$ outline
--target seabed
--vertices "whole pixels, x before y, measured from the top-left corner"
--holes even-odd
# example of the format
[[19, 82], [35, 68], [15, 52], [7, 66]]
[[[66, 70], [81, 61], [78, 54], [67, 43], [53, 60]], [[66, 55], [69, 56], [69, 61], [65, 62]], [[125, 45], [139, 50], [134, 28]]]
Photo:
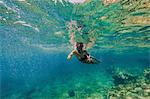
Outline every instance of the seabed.
[[[70, 79], [69, 78], [67, 82], [62, 80], [54, 79], [53, 83], [51, 82], [46, 82], [48, 83], [44, 86], [40, 87], [35, 87], [31, 89], [31, 88], [23, 92], [17, 92], [2, 99], [149, 99], [150, 97], [150, 69], [145, 69], [143, 73], [139, 76], [137, 76], [127, 72], [119, 71], [118, 69], [112, 73], [111, 76], [109, 75], [106, 76], [106, 73], [99, 72], [87, 73], [83, 76], [82, 77], [79, 73], [77, 76]], [[79, 77], [80, 75], [80, 79]]]

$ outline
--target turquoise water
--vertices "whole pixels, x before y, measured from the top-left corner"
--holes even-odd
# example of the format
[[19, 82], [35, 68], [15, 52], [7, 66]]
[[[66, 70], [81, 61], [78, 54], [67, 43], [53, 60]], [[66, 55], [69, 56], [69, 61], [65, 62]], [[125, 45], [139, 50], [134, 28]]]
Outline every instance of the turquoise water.
[[[149, 68], [149, 51], [150, 25], [149, 4], [148, 0], [137, 0], [129, 1], [125, 0], [105, 6], [104, 5], [101, 0], [90, 0], [82, 4], [74, 4], [63, 1], [63, 3], [58, 0], [57, 3], [50, 0], [13, 0], [2, 0], [0, 3], [0, 31], [1, 53], [0, 58], [1, 88], [0, 93], [2, 99], [88, 99], [105, 99], [107, 95], [107, 91], [113, 87], [114, 85], [113, 73], [117, 70], [127, 72], [137, 76], [141, 75], [145, 69]], [[85, 43], [92, 41], [95, 43], [88, 50], [93, 56], [102, 61], [100, 64], [91, 65], [82, 63], [75, 57], [71, 60], [67, 61], [67, 55], [72, 51], [72, 46], [69, 41], [70, 34], [68, 24], [71, 20], [76, 21], [84, 27], [80, 33], [75, 31], [76, 39]], [[71, 96], [71, 92], [76, 95]]]

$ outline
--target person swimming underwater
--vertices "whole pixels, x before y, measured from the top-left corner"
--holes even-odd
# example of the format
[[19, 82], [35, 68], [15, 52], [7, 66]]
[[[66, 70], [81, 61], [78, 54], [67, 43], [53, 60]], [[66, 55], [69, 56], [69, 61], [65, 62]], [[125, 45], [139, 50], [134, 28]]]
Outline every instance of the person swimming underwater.
[[77, 42], [75, 46], [75, 49], [68, 55], [67, 59], [69, 59], [70, 60], [74, 54], [81, 62], [85, 63], [92, 64], [94, 63], [94, 62], [92, 58], [89, 54], [84, 48], [84, 44], [81, 42]]
[[[78, 34], [79, 32], [81, 36], [82, 34], [81, 29], [82, 31], [83, 27], [82, 25], [77, 25], [77, 22], [75, 21], [71, 21], [68, 25], [70, 36], [70, 38], [69, 42], [73, 45], [73, 49], [74, 48], [68, 56], [67, 59], [70, 60], [74, 54], [81, 62], [91, 64], [93, 64], [99, 63], [99, 61], [90, 55], [86, 50], [86, 49], [92, 47], [95, 42], [95, 38], [89, 37], [90, 42], [89, 40], [89, 42], [84, 44], [83, 42], [75, 42], [78, 40], [75, 40], [75, 36], [76, 38], [75, 34], [77, 31]], [[76, 32], [72, 32], [75, 31], [76, 31]]]

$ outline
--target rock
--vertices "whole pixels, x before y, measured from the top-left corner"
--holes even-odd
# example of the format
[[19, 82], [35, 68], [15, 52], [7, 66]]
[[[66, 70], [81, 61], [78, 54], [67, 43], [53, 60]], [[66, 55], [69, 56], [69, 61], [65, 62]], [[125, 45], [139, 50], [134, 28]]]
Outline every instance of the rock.
[[150, 79], [148, 78], [147, 77], [148, 74], [148, 77], [150, 77], [149, 73], [150, 73], [149, 71], [146, 71], [144, 75], [140, 77], [133, 76], [129, 74], [121, 72], [121, 73], [116, 74], [113, 76], [114, 80], [114, 82], [115, 86], [113, 87], [112, 88], [110, 92], [109, 90], [109, 98], [112, 99], [150, 99], [150, 83], [147, 82], [147, 79]]
[[145, 89], [144, 92], [146, 94], [149, 96], [150, 96], [150, 89]]
[[148, 96], [140, 98], [141, 99], [150, 99], [150, 96]]
[[130, 95], [131, 93], [132, 92], [127, 92], [126, 95]]
[[139, 99], [138, 96], [138, 94], [133, 93], [132, 92], [130, 96], [133, 98], [131, 99]]
[[147, 89], [147, 85], [148, 84], [144, 83], [140, 86], [144, 89]]
[[141, 87], [141, 84], [140, 83], [136, 83], [136, 87]]
[[136, 91], [135, 90], [131, 90], [132, 93], [136, 93]]
[[75, 95], [75, 94], [74, 90], [69, 90], [68, 93], [69, 97], [74, 97]]
[[144, 92], [142, 88], [141, 87], [137, 87], [136, 89], [135, 87], [135, 91], [136, 91], [138, 95], [143, 96]]
[[145, 91], [143, 95], [145, 96], [148, 96], [148, 93], [146, 92]]
[[150, 69], [148, 69], [144, 71], [144, 75], [146, 79], [150, 81]]
[[92, 93], [92, 89], [88, 88], [85, 88], [84, 90], [85, 94], [89, 95], [90, 94]]
[[137, 77], [127, 73], [119, 72], [120, 73], [116, 73], [113, 77], [115, 86], [116, 85], [123, 84], [127, 84], [131, 82], [135, 82]]
[[132, 87], [128, 86], [127, 85], [126, 90], [128, 90], [129, 91], [133, 89]]
[[137, 92], [139, 92], [143, 91], [141, 87], [139, 87], [135, 88], [136, 93]]
[[110, 99], [118, 99], [118, 98], [114, 96], [110, 96]]
[[133, 99], [132, 96], [126, 96], [125, 99]]

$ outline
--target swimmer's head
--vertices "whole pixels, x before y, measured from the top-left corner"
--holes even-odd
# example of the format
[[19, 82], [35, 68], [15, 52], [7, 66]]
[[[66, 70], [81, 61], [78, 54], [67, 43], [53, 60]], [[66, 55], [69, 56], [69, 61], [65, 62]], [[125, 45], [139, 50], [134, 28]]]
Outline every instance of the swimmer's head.
[[82, 50], [84, 45], [82, 44], [84, 43], [78, 42], [77, 41], [76, 46], [78, 50]]

